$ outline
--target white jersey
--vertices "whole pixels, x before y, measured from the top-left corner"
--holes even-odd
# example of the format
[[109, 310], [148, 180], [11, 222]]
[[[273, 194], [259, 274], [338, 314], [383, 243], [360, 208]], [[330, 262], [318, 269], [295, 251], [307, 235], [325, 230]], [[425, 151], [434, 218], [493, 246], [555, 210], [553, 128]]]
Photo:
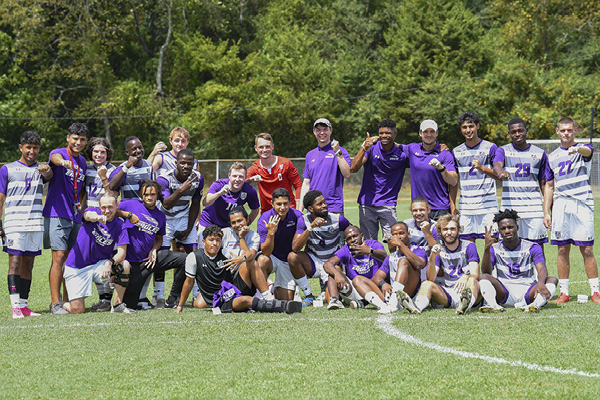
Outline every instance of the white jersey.
[[455, 148], [453, 152], [460, 181], [460, 188], [459, 209], [462, 214], [470, 216], [494, 213], [498, 213], [498, 204], [496, 194], [496, 184], [495, 180], [472, 166], [473, 159], [477, 158], [483, 166], [492, 169], [497, 146], [489, 141], [481, 140], [479, 144], [471, 148], [464, 143]]
[[442, 246], [442, 250], [436, 258], [435, 263], [438, 269], [443, 269], [444, 273], [444, 286], [448, 288], [454, 287], [462, 275], [466, 274], [470, 274], [475, 271], [470, 271], [470, 262], [475, 261], [479, 264], [479, 257], [475, 243], [465, 240], [459, 239], [459, 246], [453, 251], [449, 250], [444, 243]]
[[[559, 147], [550, 154], [549, 159], [549, 163], [553, 178], [555, 183], [554, 198], [567, 198], [579, 200], [594, 211], [594, 202], [592, 190], [590, 183], [591, 165], [592, 155], [587, 159], [579, 153], [568, 155], [568, 149]], [[589, 145], [584, 145], [592, 150], [593, 155], [593, 146]], [[572, 147], [580, 147], [580, 144], [576, 144]]]
[[[139, 191], [142, 182], [146, 179], [154, 179], [154, 175], [152, 169], [152, 165], [146, 160], [142, 160], [142, 166], [139, 167], [135, 165], [128, 169], [123, 183], [120, 188], [121, 196], [121, 200], [132, 199], [141, 199], [139, 195]], [[117, 168], [122, 168], [127, 164], [124, 162]], [[116, 170], [112, 172], [115, 173]]]
[[[160, 153], [162, 160], [161, 164], [155, 172], [155, 176], [158, 177], [172, 170], [176, 169], [176, 165], [177, 157], [172, 154], [170, 151]], [[198, 160], [194, 159], [193, 170], [197, 171], [198, 167]]]
[[[179, 219], [184, 217], [188, 217], [192, 199], [195, 197], [201, 197], [204, 181], [200, 173], [196, 171], [190, 172], [198, 177], [191, 183], [190, 188], [181, 195], [174, 206], [167, 210], [162, 204], [162, 202], [159, 203], [159, 208], [165, 215], [168, 220]], [[164, 198], [167, 198], [167, 191], [170, 196], [185, 182], [180, 182], [175, 175], [175, 170], [172, 170], [160, 176], [157, 180], [161, 186]]]
[[18, 232], [38, 232], [43, 231], [42, 206], [43, 188], [44, 183], [42, 175], [38, 172], [38, 163], [28, 166], [19, 161], [15, 161], [4, 166], [0, 170], [0, 192], [5, 193], [5, 198], [4, 229], [6, 234]]
[[[229, 258], [235, 256], [239, 256], [243, 253], [240, 244], [240, 239], [236, 232], [231, 228], [225, 228], [222, 230], [223, 234], [222, 245], [223, 253]], [[258, 234], [251, 230], [245, 235], [245, 240], [247, 245], [250, 250], [254, 250], [258, 252], [260, 248], [260, 238]]]
[[[429, 255], [430, 249], [426, 238], [423, 232], [416, 224], [415, 218], [410, 218], [402, 221], [407, 224], [410, 235], [410, 244], [416, 245], [425, 251], [427, 255]], [[437, 235], [436, 226], [436, 221], [430, 220], [430, 229], [435, 239]]]
[[510, 283], [531, 285], [536, 282], [537, 276], [537, 272], [535, 265], [540, 262], [544, 262], [543, 252], [538, 244], [521, 238], [519, 245], [514, 249], [508, 249], [502, 242], [494, 243], [491, 248], [490, 252], [492, 265], [496, 268], [498, 280], [504, 283]]
[[[504, 165], [505, 171], [509, 173], [510, 179], [503, 181], [502, 194], [502, 209], [512, 209], [518, 212], [520, 219], [544, 218], [540, 181], [548, 179], [548, 166], [546, 153], [539, 147], [530, 144], [526, 150], [520, 150], [514, 147], [513, 144], [507, 144], [498, 149], [504, 152]], [[497, 152], [497, 161], [501, 161], [498, 156]]]
[[[86, 198], [88, 207], [94, 207], [99, 208], [99, 200], [105, 192], [104, 186], [101, 179], [98, 175], [97, 170], [93, 163], [88, 165], [86, 172], [85, 179]], [[106, 175], [107, 179], [116, 167], [110, 163], [106, 164], [107, 171]]]

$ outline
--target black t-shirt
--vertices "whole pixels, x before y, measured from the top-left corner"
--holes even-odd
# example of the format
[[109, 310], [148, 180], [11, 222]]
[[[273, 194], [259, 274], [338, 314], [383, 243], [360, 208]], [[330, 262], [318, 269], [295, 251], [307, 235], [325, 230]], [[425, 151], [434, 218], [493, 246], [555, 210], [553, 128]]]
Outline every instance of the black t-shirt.
[[186, 276], [195, 279], [198, 285], [200, 293], [207, 304], [212, 306], [213, 299], [213, 295], [221, 289], [221, 282], [225, 280], [231, 282], [233, 277], [231, 272], [225, 269], [224, 262], [228, 259], [221, 251], [212, 259], [204, 253], [204, 249], [198, 249], [189, 254], [186, 260]]

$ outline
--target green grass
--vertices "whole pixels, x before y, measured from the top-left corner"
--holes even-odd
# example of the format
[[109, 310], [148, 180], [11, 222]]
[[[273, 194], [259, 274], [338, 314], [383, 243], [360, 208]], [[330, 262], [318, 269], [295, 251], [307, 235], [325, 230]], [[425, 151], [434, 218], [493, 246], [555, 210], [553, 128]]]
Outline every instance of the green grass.
[[[30, 307], [44, 314], [38, 318], [11, 320], [8, 294], [2, 296], [0, 318], [1, 369], [0, 398], [81, 398], [90, 399], [119, 398], [258, 398], [262, 399], [369, 398], [595, 398], [600, 391], [600, 378], [529, 369], [523, 366], [493, 363], [480, 359], [466, 358], [432, 349], [431, 344], [480, 355], [564, 370], [575, 370], [600, 375], [598, 337], [600, 305], [571, 302], [562, 306], [548, 305], [539, 315], [528, 315], [513, 309], [495, 317], [474, 312], [457, 318], [451, 310], [427, 310], [419, 317], [399, 312], [390, 317], [379, 317], [373, 309], [328, 311], [324, 308], [310, 308], [294, 315], [247, 313], [214, 316], [210, 311], [187, 309], [178, 316], [171, 309], [140, 312], [134, 315], [86, 314], [55, 317], [48, 313], [49, 295], [47, 274], [51, 254], [46, 251], [36, 261]], [[590, 294], [579, 253], [573, 251], [570, 294]], [[355, 194], [349, 194], [346, 213], [351, 222], [358, 224]], [[425, 344], [406, 342], [385, 332], [383, 326], [389, 326]], [[546, 246], [549, 273], [556, 276], [556, 247]], [[399, 218], [408, 218], [408, 199], [401, 199], [398, 208]], [[4, 256], [0, 269], [0, 275], [6, 277], [8, 259]], [[86, 301], [88, 307], [98, 299], [94, 296]]]

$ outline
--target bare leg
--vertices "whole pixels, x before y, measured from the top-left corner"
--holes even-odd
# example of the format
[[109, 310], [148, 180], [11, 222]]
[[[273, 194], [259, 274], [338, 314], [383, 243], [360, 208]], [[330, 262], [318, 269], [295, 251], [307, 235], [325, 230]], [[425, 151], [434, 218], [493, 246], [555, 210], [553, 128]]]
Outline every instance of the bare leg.
[[60, 298], [60, 292], [61, 286], [63, 279], [63, 268], [69, 251], [57, 250], [52, 250], [52, 263], [49, 275], [50, 289], [52, 302], [53, 304], [59, 302]]
[[83, 297], [81, 298], [74, 299], [68, 302], [64, 303], [63, 308], [72, 314], [80, 314], [84, 312], [85, 310], [85, 300]]
[[598, 269], [597, 262], [595, 256], [593, 252], [593, 246], [581, 246], [580, 251], [584, 259], [584, 267], [587, 275], [589, 279], [593, 279], [598, 277]]
[[[568, 279], [570, 274], [570, 244], [565, 245], [559, 245], [558, 248], [557, 265], [558, 275], [559, 279]], [[597, 277], [597, 270], [596, 275]]]

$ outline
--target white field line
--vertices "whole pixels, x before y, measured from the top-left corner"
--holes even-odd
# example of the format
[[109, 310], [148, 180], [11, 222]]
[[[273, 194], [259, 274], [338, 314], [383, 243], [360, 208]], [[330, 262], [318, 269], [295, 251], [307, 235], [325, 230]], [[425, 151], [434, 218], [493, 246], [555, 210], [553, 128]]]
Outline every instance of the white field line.
[[395, 337], [407, 343], [413, 344], [431, 349], [440, 352], [454, 355], [465, 358], [478, 359], [491, 363], [504, 364], [516, 367], [523, 367], [532, 370], [546, 372], [552, 372], [562, 374], [575, 375], [593, 378], [600, 378], [600, 374], [586, 372], [575, 369], [568, 369], [568, 370], [547, 366], [519, 361], [511, 361], [501, 358], [482, 355], [454, 349], [436, 344], [423, 341], [408, 334], [402, 332], [392, 325], [392, 318], [389, 316], [380, 316], [376, 321], [377, 326], [387, 334]]

